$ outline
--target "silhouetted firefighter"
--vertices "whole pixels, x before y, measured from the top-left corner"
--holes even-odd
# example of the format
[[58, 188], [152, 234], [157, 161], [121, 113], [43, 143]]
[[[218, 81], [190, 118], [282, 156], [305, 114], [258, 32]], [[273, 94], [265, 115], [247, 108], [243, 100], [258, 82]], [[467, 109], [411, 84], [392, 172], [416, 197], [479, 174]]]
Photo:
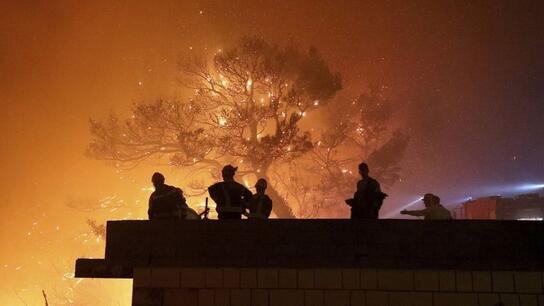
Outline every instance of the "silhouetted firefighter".
[[272, 210], [272, 200], [265, 193], [267, 186], [267, 180], [261, 178], [255, 183], [256, 193], [252, 198], [249, 203], [249, 214], [247, 215], [249, 219], [268, 219]]
[[376, 180], [369, 176], [369, 166], [365, 163], [361, 163], [359, 166], [359, 172], [362, 178], [357, 184], [357, 190], [355, 193], [353, 198], [345, 201], [351, 208], [351, 219], [378, 219], [380, 209], [387, 194], [383, 193], [380, 188], [380, 184]]
[[155, 172], [152, 177], [152, 182], [156, 190], [150, 195], [148, 214], [150, 220], [167, 219], [200, 219], [199, 215], [187, 205], [186, 200], [181, 189], [173, 186], [166, 185], [164, 176], [161, 173]]
[[402, 210], [400, 213], [404, 215], [419, 216], [423, 216], [425, 220], [448, 220], [452, 218], [450, 211], [440, 204], [440, 198], [434, 194], [428, 193], [424, 195], [423, 201], [426, 209], [418, 210]]
[[217, 205], [218, 219], [241, 219], [241, 215], [245, 211], [245, 207], [252, 197], [252, 193], [244, 186], [233, 179], [237, 168], [227, 164], [222, 170], [223, 182], [219, 182], [212, 185], [208, 189], [210, 196]]

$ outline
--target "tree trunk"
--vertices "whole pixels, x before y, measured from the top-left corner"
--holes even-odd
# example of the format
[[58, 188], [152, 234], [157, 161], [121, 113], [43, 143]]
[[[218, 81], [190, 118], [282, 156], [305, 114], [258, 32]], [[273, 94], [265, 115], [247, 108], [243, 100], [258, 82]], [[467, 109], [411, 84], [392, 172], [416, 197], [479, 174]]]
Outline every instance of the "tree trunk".
[[292, 210], [284, 199], [272, 185], [268, 175], [265, 175], [265, 179], [269, 182], [267, 190], [267, 193], [271, 199], [273, 203], [273, 211], [277, 216], [279, 218], [296, 218]]

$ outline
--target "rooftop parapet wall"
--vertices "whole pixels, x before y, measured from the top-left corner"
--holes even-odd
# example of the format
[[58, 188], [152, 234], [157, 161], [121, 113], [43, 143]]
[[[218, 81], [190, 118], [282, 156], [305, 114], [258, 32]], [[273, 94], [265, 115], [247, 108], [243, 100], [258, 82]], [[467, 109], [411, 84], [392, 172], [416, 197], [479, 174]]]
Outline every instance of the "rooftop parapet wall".
[[132, 267], [208, 267], [343, 268], [420, 269], [510, 270], [544, 270], [544, 222], [453, 220], [449, 221], [383, 220], [360, 221], [348, 220], [314, 220], [220, 221], [111, 221], [107, 223], [106, 255], [104, 260], [77, 260], [76, 277], [132, 277]]

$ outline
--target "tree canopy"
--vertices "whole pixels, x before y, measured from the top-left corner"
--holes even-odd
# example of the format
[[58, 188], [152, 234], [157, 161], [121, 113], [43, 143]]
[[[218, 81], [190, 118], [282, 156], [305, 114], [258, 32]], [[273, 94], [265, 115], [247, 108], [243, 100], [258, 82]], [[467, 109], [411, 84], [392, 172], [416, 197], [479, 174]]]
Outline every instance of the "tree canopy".
[[[180, 64], [181, 84], [193, 92], [190, 96], [177, 99], [162, 99], [134, 104], [130, 117], [123, 119], [113, 115], [103, 120], [91, 120], [90, 127], [92, 138], [87, 154], [92, 158], [114, 161], [118, 167], [132, 167], [144, 160], [154, 157], [167, 156], [171, 165], [196, 173], [204, 173], [214, 179], [224, 164], [231, 163], [240, 166], [239, 176], [265, 177], [270, 182], [268, 191], [274, 202], [274, 211], [278, 217], [294, 217], [293, 206], [288, 203], [300, 195], [294, 179], [282, 180], [282, 176], [304, 180], [304, 191], [325, 191], [339, 193], [346, 191], [323, 188], [326, 184], [340, 185], [346, 182], [345, 167], [357, 160], [369, 158], [383, 173], [383, 177], [394, 179], [398, 172], [397, 165], [407, 139], [399, 133], [388, 134], [387, 125], [392, 113], [389, 105], [375, 93], [355, 99], [348, 103], [334, 97], [342, 88], [340, 75], [330, 69], [314, 47], [305, 52], [293, 47], [282, 47], [258, 38], [244, 38], [230, 48], [219, 50], [210, 57], [190, 57]], [[309, 113], [327, 107], [335, 113], [323, 129], [316, 133], [301, 127]], [[190, 188], [204, 190], [205, 185], [195, 182]], [[359, 149], [343, 151], [343, 146], [354, 146]], [[321, 193], [313, 192], [314, 197]]]

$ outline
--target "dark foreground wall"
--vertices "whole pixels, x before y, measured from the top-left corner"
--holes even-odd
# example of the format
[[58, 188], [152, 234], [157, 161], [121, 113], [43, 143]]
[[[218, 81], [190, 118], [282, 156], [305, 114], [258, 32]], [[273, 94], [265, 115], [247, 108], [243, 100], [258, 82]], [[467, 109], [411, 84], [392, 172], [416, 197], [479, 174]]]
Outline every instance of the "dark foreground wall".
[[76, 265], [76, 277], [134, 277], [133, 305], [282, 305], [490, 305], [538, 305], [544, 306], [543, 278], [544, 264], [544, 222], [492, 221], [425, 221], [391, 220], [369, 221], [334, 220], [299, 220], [241, 221], [220, 222], [211, 220], [179, 222], [121, 221], [108, 222], [105, 260], [79, 259]]
[[107, 223], [106, 254], [105, 260], [109, 264], [126, 268], [148, 266], [210, 267], [288, 267], [295, 268], [360, 267], [413, 269], [411, 268], [444, 269], [544, 270], [544, 222], [492, 221], [430, 221], [394, 220], [366, 221], [336, 220], [271, 220], [266, 222], [234, 221], [189, 221], [179, 222], [157, 221], [112, 221]]

